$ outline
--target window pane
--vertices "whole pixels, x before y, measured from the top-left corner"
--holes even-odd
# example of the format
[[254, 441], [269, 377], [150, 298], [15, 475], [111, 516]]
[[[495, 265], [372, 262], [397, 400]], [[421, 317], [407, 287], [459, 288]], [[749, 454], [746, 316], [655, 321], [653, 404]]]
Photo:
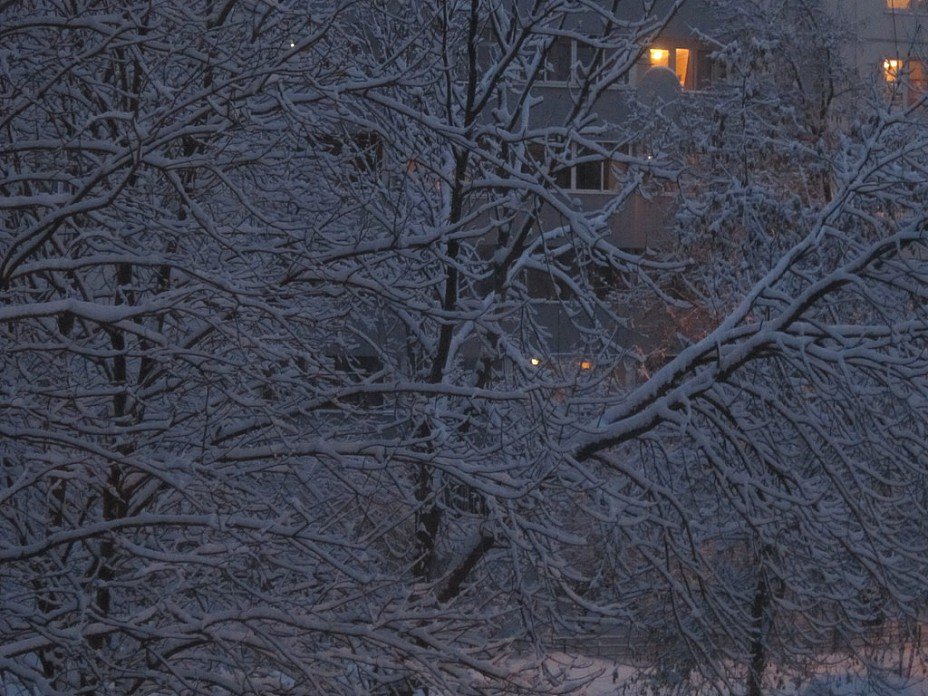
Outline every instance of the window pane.
[[651, 67], [669, 67], [670, 51], [667, 49], [653, 48], [649, 50], [649, 56]]
[[547, 69], [545, 75], [545, 79], [549, 81], [564, 82], [568, 81], [570, 75], [571, 61], [571, 44], [569, 40], [565, 39], [557, 39], [548, 51], [547, 60]]
[[909, 63], [909, 87], [908, 100], [911, 105], [924, 98], [926, 94], [926, 87], [928, 87], [928, 76], [926, 76], [925, 67], [923, 62], [918, 60], [911, 60]]
[[700, 90], [707, 89], [712, 85], [721, 81], [722, 66], [709, 57], [709, 51], [697, 50], [693, 62], [695, 69], [695, 89]]
[[594, 60], [596, 56], [596, 48], [590, 45], [578, 43], [576, 48], [577, 56], [577, 60], [580, 64], [581, 75], [584, 76], [588, 75], [601, 67], [602, 63], [601, 56], [594, 66]]
[[531, 143], [527, 149], [527, 160], [523, 166], [523, 171], [530, 173], [534, 176], [539, 175], [543, 177], [552, 176], [556, 185], [560, 188], [571, 189], [571, 169], [557, 164], [554, 160], [554, 153], [544, 145], [540, 143]]
[[603, 190], [603, 162], [601, 161], [582, 163], [576, 166], [576, 188], [580, 190]]
[[691, 87], [687, 81], [692, 72], [690, 69], [690, 64], [691, 50], [683, 48], [677, 48], [675, 51], [675, 72], [682, 86], [687, 88]]
[[564, 189], [572, 189], [571, 176], [571, 168], [565, 167], [555, 172], [554, 177], [555, 182], [558, 187]]
[[885, 82], [892, 83], [897, 81], [902, 65], [902, 60], [892, 58], [888, 58], [884, 60], [882, 65]]

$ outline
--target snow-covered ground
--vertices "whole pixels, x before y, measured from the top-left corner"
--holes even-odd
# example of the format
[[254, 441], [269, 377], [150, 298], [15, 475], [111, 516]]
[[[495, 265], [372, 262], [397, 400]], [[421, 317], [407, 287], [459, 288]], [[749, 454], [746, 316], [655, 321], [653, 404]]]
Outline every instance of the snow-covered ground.
[[[558, 693], [580, 696], [666, 696], [680, 696], [682, 692], [668, 689], [664, 692], [650, 688], [641, 680], [641, 672], [638, 668], [602, 659], [557, 653], [553, 653], [535, 670], [534, 683], [539, 686], [550, 675], [567, 676]], [[924, 674], [904, 678], [891, 674], [881, 675], [881, 679], [873, 679], [836, 661], [833, 666], [823, 669], [817, 674], [799, 678], [787, 674], [778, 680], [783, 686], [765, 689], [765, 696], [925, 696], [928, 692], [928, 677]], [[526, 674], [529, 683], [534, 679]]]

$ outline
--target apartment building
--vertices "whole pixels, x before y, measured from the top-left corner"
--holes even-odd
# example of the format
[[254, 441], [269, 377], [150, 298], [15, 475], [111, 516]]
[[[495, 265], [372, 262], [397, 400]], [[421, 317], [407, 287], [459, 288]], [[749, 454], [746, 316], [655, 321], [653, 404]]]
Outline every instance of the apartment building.
[[875, 79], [882, 82], [887, 95], [898, 105], [913, 105], [925, 96], [928, 79], [926, 72], [928, 57], [928, 3], [924, 0], [852, 0], [834, 7], [835, 16], [847, 24], [857, 39], [848, 46], [846, 55], [864, 84]]
[[[821, 27], [823, 49], [811, 44], [799, 55], [791, 57], [799, 72], [795, 77], [806, 91], [833, 90], [837, 114], [855, 109], [859, 99], [882, 99], [895, 108], [917, 105], [925, 97], [928, 54], [928, 0], [853, 0], [823, 6], [814, 11], [804, 5], [778, 7], [781, 18], [796, 15], [798, 32], [813, 36], [817, 26]], [[716, 51], [734, 38], [751, 39], [738, 24], [752, 11], [703, 0], [686, 1], [649, 45], [642, 46], [636, 61], [622, 81], [600, 98], [595, 110], [605, 123], [619, 124], [641, 116], [650, 107], [663, 118], [678, 118], [685, 129], [686, 113], [705, 108], [706, 100], [738, 85], [727, 85], [729, 77]], [[635, 252], [666, 249], [674, 243], [672, 230], [677, 209], [676, 192], [672, 185], [634, 193], [609, 219], [609, 239], [620, 248]], [[542, 98], [536, 117], [539, 122], [559, 123], [572, 108], [578, 86], [595, 66], [595, 48], [575, 38], [556, 40], [549, 51], [543, 79], [534, 90]], [[581, 208], [592, 211], [604, 209], [622, 186], [622, 164], [592, 158], [557, 172], [557, 185]], [[674, 351], [675, 338], [682, 330], [673, 317], [658, 316], [649, 308], [629, 307], [631, 330], [623, 337], [638, 355]], [[646, 122], [638, 122], [638, 139], [618, 145], [617, 154], [647, 155], [654, 133]], [[541, 225], [552, 229], [565, 222], [554, 210], [543, 210]], [[756, 38], [763, 42], [778, 31], [789, 32], [786, 27], [771, 27], [769, 35]], [[826, 74], [826, 61], [840, 78], [840, 83], [827, 82], [835, 76]], [[691, 319], [698, 326], [709, 321], [702, 316]], [[834, 51], [834, 55], [817, 55], [818, 51]], [[584, 29], [591, 34], [595, 19]], [[629, 17], [637, 10], [630, 2]]]
[[[824, 6], [827, 13], [804, 21], [831, 23], [821, 28], [839, 38], [838, 55], [819, 58], [842, 62], [851, 69], [843, 83], [827, 86], [851, 109], [856, 99], [881, 96], [895, 106], [915, 106], [925, 95], [928, 83], [928, 0], [852, 0]], [[732, 13], [719, 4], [704, 0], [687, 0], [649, 46], [645, 46], [623, 82], [596, 105], [604, 121], [617, 123], [628, 117], [632, 103], [678, 100], [678, 111], [699, 107], [699, 94], [725, 85], [725, 68], [712, 54], [727, 40], [746, 37], [730, 24]], [[564, 116], [572, 103], [571, 86], [578, 83], [594, 59], [594, 49], [575, 40], [558, 41], [549, 52], [545, 79], [536, 90], [543, 100], [538, 119], [555, 123]], [[622, 248], [637, 250], [666, 246], [674, 207], [667, 198], [657, 200], [636, 195], [612, 219], [612, 240]], [[588, 162], [561, 173], [557, 182], [587, 209], [599, 209], [614, 191], [617, 182], [606, 162]], [[810, 56], [803, 56], [809, 76], [817, 76], [822, 68], [810, 46]], [[636, 144], [639, 152], [647, 149], [650, 134], [645, 128]], [[804, 13], [800, 6], [788, 11]]]
[[[690, 0], [674, 13], [653, 43], [646, 47], [634, 46], [633, 63], [617, 83], [596, 102], [595, 111], [604, 124], [627, 124], [637, 116], [647, 118], [648, 109], [661, 110], [670, 102], [702, 92], [722, 77], [719, 64], [711, 59], [713, 47], [707, 38], [718, 25], [716, 13], [701, 0]], [[546, 56], [546, 66], [533, 92], [541, 99], [533, 118], [540, 123], [561, 124], [575, 103], [577, 88], [595, 66], [597, 55], [595, 47], [573, 38], [560, 38], [554, 41]], [[648, 195], [634, 194], [623, 207], [610, 217], [611, 241], [623, 249], [638, 251], [666, 246], [673, 212], [669, 197], [651, 191]], [[620, 186], [622, 164], [617, 161], [592, 160], [558, 171], [555, 178], [559, 188], [586, 210], [600, 210], [608, 204]], [[644, 122], [631, 139], [627, 130], [616, 128], [616, 155], [647, 155], [653, 133]], [[645, 9], [631, 2], [618, 12], [633, 22]], [[597, 18], [591, 16], [586, 27], [580, 19], [580, 32], [595, 36]], [[542, 226], [553, 227], [562, 221], [549, 212], [543, 215]], [[669, 11], [667, 7], [657, 7], [655, 17]]]
[[[594, 106], [595, 115], [606, 127], [598, 136], [614, 158], [589, 155], [573, 144], [564, 166], [565, 154], [558, 151], [552, 181], [574, 209], [596, 212], [609, 208], [626, 181], [622, 156], [645, 160], [657, 135], [652, 123], [675, 116], [685, 129], [687, 113], [703, 110], [730, 77], [715, 51], [734, 37], [745, 38], [732, 23], [732, 8], [706, 0], [686, 0], [648, 44], [636, 44], [624, 77], [604, 91]], [[910, 103], [920, 94], [922, 82], [923, 22], [928, 16], [923, 0], [852, 0], [849, 4], [831, 7], [832, 19], [846, 34], [840, 47], [856, 74], [838, 90], [849, 95], [867, 91]], [[576, 26], [565, 26], [563, 34], [550, 40], [539, 75], [532, 82], [532, 124], [565, 124], [578, 97], [578, 88], [598, 60], [596, 46], [579, 38], [595, 36], [601, 18], [592, 13], [570, 15]], [[634, 253], [665, 250], [674, 243], [673, 228], [679, 200], [673, 182], [647, 184], [609, 214], [604, 234], [618, 248]], [[536, 322], [546, 329], [550, 354], [577, 357], [576, 364], [589, 364], [581, 333], [600, 324], [599, 318], [571, 316], [570, 294], [541, 269], [533, 269], [529, 284], [535, 299]], [[624, 311], [629, 323], [614, 327], [615, 342], [627, 347], [629, 356], [646, 356], [656, 351], [673, 354], [681, 328], [677, 317], [664, 316], [668, 309], [630, 303]], [[425, 193], [441, 191], [441, 175], [424, 154], [408, 161], [379, 162], [385, 156], [375, 139], [358, 136], [359, 169], [386, 168], [392, 178], [421, 186]], [[546, 204], [533, 212], [537, 231], [567, 228], [564, 212]], [[631, 2], [618, 4], [620, 19], [626, 15], [631, 23], [645, 8]], [[488, 260], [494, 253], [492, 234], [486, 246], [477, 243], [481, 257]], [[530, 164], [541, 168], [548, 165], [550, 152], [541, 151]], [[711, 318], [697, 316], [686, 318], [698, 327], [709, 325]], [[809, 75], [816, 74], [814, 49], [808, 48]], [[659, 18], [670, 4], [662, 0], [653, 10]], [[611, 290], [612, 277], [600, 278], [604, 294]], [[467, 343], [461, 352], [466, 356], [477, 355], [477, 348]], [[325, 148], [335, 153], [340, 147], [337, 135]], [[475, 207], [482, 205], [480, 197], [473, 197]], [[393, 340], [385, 329], [383, 342]], [[610, 131], [608, 124], [625, 127]]]

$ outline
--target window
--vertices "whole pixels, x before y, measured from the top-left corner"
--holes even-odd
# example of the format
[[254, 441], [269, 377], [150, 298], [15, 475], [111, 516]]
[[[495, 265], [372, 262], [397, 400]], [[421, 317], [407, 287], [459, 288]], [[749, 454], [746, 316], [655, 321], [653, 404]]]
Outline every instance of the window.
[[602, 55], [597, 62], [597, 50], [594, 46], [569, 39], [557, 38], [547, 51], [545, 68], [542, 75], [543, 80], [549, 82], [566, 83], [574, 80], [578, 81], [585, 78], [595, 69], [602, 67]]
[[925, 65], [921, 60], [892, 57], [886, 57], [882, 63], [882, 74], [892, 99], [897, 100], [907, 105], [912, 105], [924, 98], [928, 92], [928, 75], [926, 75]]
[[701, 90], [722, 79], [721, 65], [711, 59], [708, 51], [694, 48], [674, 47], [653, 47], [648, 50], [645, 57], [647, 67], [659, 67], [668, 69], [674, 72], [682, 88], [688, 90]]
[[586, 44], [574, 42], [575, 59], [575, 63], [579, 72], [579, 77], [584, 78], [603, 67], [602, 52], [599, 52], [599, 58], [597, 61], [597, 51], [596, 47]]
[[572, 41], [561, 39], [557, 39], [551, 46], [546, 57], [546, 64], [544, 74], [544, 80], [554, 82], [567, 82], [570, 76], [572, 63]]
[[888, 58], [883, 61], [882, 67], [884, 80], [890, 84], [896, 83], [899, 80], [902, 61], [894, 58]]
[[574, 191], [599, 192], [614, 190], [614, 183], [613, 162], [594, 153], [582, 150], [574, 150], [574, 158], [587, 160], [561, 170], [554, 175], [557, 185], [563, 189]]
[[[619, 165], [612, 160], [595, 153], [573, 146], [570, 152], [570, 160], [584, 159], [588, 161], [579, 162], [567, 167], [562, 167], [553, 172], [553, 178], [556, 185], [565, 191], [596, 192], [611, 191], [615, 189], [616, 177]], [[525, 163], [525, 171], [541, 171], [548, 172], [554, 166], [551, 151], [539, 144], [533, 144], [528, 147], [529, 158]], [[620, 147], [620, 151], [628, 153], [629, 147]]]
[[606, 160], [599, 160], [590, 162], [584, 162], [573, 167], [574, 183], [573, 189], [580, 190], [602, 191], [611, 189], [610, 163]]
[[681, 86], [687, 87], [687, 79], [690, 73], [690, 61], [691, 53], [690, 49], [682, 48], [651, 48], [648, 53], [649, 61], [651, 67], [661, 67], [670, 69], [676, 74]]
[[885, 0], [886, 8], [891, 11], [906, 12], [910, 12], [914, 11], [919, 12], [924, 12], [928, 11], [928, 0]]

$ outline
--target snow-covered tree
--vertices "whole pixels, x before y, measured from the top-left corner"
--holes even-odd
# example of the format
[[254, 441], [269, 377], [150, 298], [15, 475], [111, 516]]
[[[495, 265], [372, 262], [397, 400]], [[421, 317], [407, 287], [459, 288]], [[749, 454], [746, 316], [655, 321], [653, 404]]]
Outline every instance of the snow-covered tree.
[[[2, 662], [4, 684], [50, 693], [248, 692], [347, 693], [438, 683], [459, 694], [510, 676], [510, 666], [492, 663], [499, 642], [537, 636], [561, 613], [555, 588], [568, 569], [555, 549], [580, 540], [564, 530], [578, 471], [562, 467], [557, 441], [607, 375], [553, 357], [525, 284], [529, 272], [551, 277], [577, 298], [559, 322], [580, 314], [593, 360], [605, 367], [621, 352], [599, 329], [615, 318], [575, 270], [637, 261], [600, 242], [605, 223], [560, 194], [555, 179], [589, 139], [585, 160], [604, 160], [591, 104], [627, 71], [642, 40], [661, 26], [655, 13], [622, 24], [607, 7], [588, 28], [574, 2], [537, 4], [332, 2], [85, 2], [13, 2], [0, 5], [2, 88], [2, 357], [3, 363]], [[536, 123], [532, 86], [555, 69], [567, 69], [573, 105], [551, 122]], [[563, 47], [588, 46], [588, 66], [563, 64]], [[562, 221], [540, 234], [538, 216], [543, 205]]]
[[[0, 685], [38, 693], [410, 693], [425, 686], [458, 694], [570, 689], [564, 675], [536, 673], [524, 658], [554, 635], [582, 635], [592, 622], [656, 639], [677, 659], [662, 676], [722, 689], [795, 654], [814, 662], [828, 640], [866, 637], [878, 596], [882, 620], [917, 615], [925, 589], [924, 337], [925, 143], [916, 112], [875, 108], [828, 142], [828, 191], [801, 197], [800, 210], [748, 231], [774, 239], [712, 308], [718, 321], [636, 387], [627, 300], [647, 295], [678, 308], [686, 303], [665, 281], [674, 276], [709, 296], [710, 260], [623, 250], [613, 230], [639, 189], [680, 190], [691, 218], [755, 204], [737, 188], [710, 201], [722, 164], [691, 173], [683, 166], [701, 156], [720, 163], [753, 138], [776, 139], [760, 129], [734, 145], [719, 134], [720, 154], [647, 149], [642, 114], [624, 83], [642, 52], [679, 7], [570, 0], [350, 0], [146, 2], [16, 0], [0, 3], [0, 477]], [[783, 131], [783, 152], [810, 147], [795, 131]]]
[[[923, 172], [926, 153], [923, 107], [884, 100], [880, 85], [854, 80], [841, 52], [851, 39], [818, 2], [716, 3], [726, 20], [714, 38], [726, 79], [680, 110], [665, 146], [681, 161], [678, 254], [689, 263], [683, 276], [666, 279], [668, 293], [700, 317], [694, 330], [681, 338], [681, 353], [640, 390], [660, 409], [678, 409], [676, 426], [662, 433], [674, 416], [646, 436], [661, 446], [642, 455], [675, 501], [660, 520], [680, 518], [667, 543], [681, 561], [650, 603], [663, 617], [664, 678], [685, 679], [688, 671], [729, 673], [751, 696], [758, 695], [784, 675], [813, 671], [827, 653], [847, 653], [866, 663], [885, 635], [900, 650], [908, 630], [924, 616], [923, 569], [925, 478], [924, 436], [924, 319], [922, 305], [926, 192]], [[644, 402], [629, 401], [620, 412], [639, 420]]]

